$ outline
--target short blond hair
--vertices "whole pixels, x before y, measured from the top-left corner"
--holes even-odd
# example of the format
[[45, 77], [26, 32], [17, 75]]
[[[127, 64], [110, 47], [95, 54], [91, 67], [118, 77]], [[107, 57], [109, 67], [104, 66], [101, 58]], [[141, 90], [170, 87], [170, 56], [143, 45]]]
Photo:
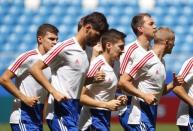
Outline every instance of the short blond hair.
[[169, 28], [165, 27], [160, 27], [160, 29], [159, 27], [154, 35], [154, 42], [155, 44], [161, 42], [159, 41], [170, 40], [174, 40], [175, 39], [175, 35], [173, 31]]

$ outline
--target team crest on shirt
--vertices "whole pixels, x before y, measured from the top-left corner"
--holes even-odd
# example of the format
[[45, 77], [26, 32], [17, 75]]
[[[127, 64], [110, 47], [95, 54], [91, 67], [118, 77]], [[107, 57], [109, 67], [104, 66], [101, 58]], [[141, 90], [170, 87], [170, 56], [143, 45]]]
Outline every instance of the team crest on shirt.
[[75, 64], [77, 65], [81, 65], [81, 61], [78, 59], [76, 59]]
[[105, 83], [112, 83], [113, 80], [110, 78], [106, 78]]
[[160, 74], [159, 73], [158, 69], [157, 71], [156, 69], [156, 75]]
[[111, 78], [110, 78], [106, 81], [108, 82], [112, 82]]

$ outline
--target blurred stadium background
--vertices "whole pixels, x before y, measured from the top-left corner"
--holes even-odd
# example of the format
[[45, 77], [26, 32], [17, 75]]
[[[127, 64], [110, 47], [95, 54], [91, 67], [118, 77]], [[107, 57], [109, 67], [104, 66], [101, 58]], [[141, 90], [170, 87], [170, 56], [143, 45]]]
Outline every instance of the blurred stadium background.
[[[158, 27], [161, 26], [166, 26], [172, 28], [176, 35], [176, 40], [172, 55], [166, 56], [167, 82], [169, 82], [172, 78], [172, 72], [178, 72], [183, 62], [192, 56], [193, 50], [193, 36], [193, 22], [191, 19], [193, 16], [193, 0], [0, 0], [0, 75], [18, 55], [22, 52], [36, 47], [36, 31], [39, 25], [43, 23], [47, 23], [54, 24], [59, 30], [59, 40], [63, 40], [74, 35], [77, 29], [77, 24], [81, 16], [93, 11], [99, 11], [105, 14], [111, 27], [116, 28], [126, 33], [127, 37], [126, 39], [127, 43], [133, 41], [135, 38], [130, 26], [131, 17], [140, 12], [149, 12], [154, 18]], [[158, 123], [175, 124], [176, 115], [179, 99], [172, 93], [169, 94], [161, 99], [161, 103], [158, 110]], [[8, 123], [11, 107], [12, 96], [0, 86], [0, 124]], [[113, 117], [113, 121], [117, 122], [117, 117]], [[162, 124], [161, 129], [166, 130]]]

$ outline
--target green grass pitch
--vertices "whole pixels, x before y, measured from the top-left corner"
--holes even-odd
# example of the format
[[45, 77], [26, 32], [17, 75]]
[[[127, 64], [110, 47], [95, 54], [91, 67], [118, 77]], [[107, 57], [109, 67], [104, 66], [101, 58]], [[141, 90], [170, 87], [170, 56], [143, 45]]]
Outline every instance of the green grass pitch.
[[[178, 129], [176, 125], [172, 124], [157, 124], [157, 128], [156, 131], [178, 131]], [[118, 124], [112, 124], [111, 127], [111, 131], [123, 131], [122, 127]], [[9, 124], [0, 124], [0, 131], [11, 131], [10, 126], [9, 128]], [[44, 126], [44, 131], [49, 131], [48, 127], [46, 126]]]

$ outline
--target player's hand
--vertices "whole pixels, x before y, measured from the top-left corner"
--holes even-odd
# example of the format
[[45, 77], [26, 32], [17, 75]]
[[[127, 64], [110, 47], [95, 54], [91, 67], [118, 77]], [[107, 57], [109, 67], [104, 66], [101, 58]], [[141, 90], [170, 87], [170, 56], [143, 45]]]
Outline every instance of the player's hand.
[[121, 106], [126, 105], [128, 100], [126, 95], [121, 95], [117, 97], [118, 98], [116, 99], [121, 101]]
[[54, 91], [52, 94], [54, 98], [55, 98], [57, 102], [61, 102], [61, 101], [69, 99], [68, 98], [68, 97], [63, 95], [63, 94], [57, 91]]
[[184, 79], [181, 75], [177, 76], [175, 75], [177, 74], [173, 73], [173, 87], [178, 86], [179, 86], [185, 83]]
[[143, 98], [143, 100], [147, 103], [151, 105], [152, 104], [153, 104], [157, 102], [157, 99], [154, 94], [148, 93], [144, 93]]
[[113, 100], [106, 102], [105, 107], [106, 108], [112, 111], [113, 111], [117, 110], [120, 105], [121, 107], [121, 101], [119, 100], [114, 100], [113, 98]]
[[98, 43], [93, 47], [92, 56], [92, 57], [96, 57], [101, 54], [103, 50], [102, 49], [102, 44]]
[[98, 70], [95, 75], [94, 78], [94, 82], [97, 82], [95, 83], [100, 82], [101, 82], [105, 80], [105, 73], [103, 71], [99, 70]]
[[32, 107], [38, 103], [36, 102], [38, 102], [40, 97], [34, 96], [36, 97], [30, 97], [26, 96], [22, 101], [27, 105], [31, 107]]

